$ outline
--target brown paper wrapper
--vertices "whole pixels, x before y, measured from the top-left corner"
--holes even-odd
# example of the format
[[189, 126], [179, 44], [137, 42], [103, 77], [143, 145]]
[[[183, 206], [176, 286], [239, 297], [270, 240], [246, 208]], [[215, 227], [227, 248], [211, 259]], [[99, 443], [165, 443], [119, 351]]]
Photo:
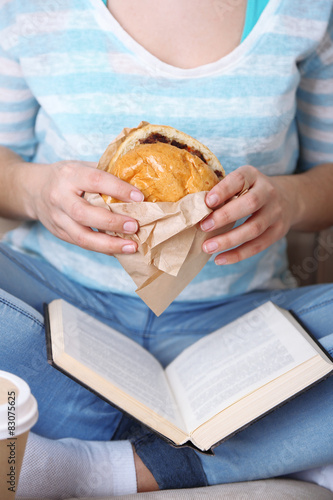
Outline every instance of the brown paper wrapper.
[[[198, 223], [212, 212], [205, 204], [206, 191], [187, 195], [178, 202], [105, 203], [102, 197], [98, 194], [85, 193], [85, 198], [93, 205], [107, 208], [114, 213], [131, 216], [139, 222], [139, 231], [133, 236], [117, 234], [128, 239], [132, 239], [138, 243], [138, 251], [134, 254], [119, 254], [115, 256], [137, 286], [136, 293], [158, 317], [202, 269], [211, 256], [202, 252], [202, 245], [205, 240], [213, 236], [212, 231], [208, 234], [201, 230]], [[125, 128], [117, 138], [110, 143], [100, 160], [97, 168], [107, 170], [109, 164], [118, 147], [131, 131], [144, 126], [148, 122], [141, 122], [137, 128], [133, 129]], [[220, 234], [229, 230], [233, 224], [216, 231]]]

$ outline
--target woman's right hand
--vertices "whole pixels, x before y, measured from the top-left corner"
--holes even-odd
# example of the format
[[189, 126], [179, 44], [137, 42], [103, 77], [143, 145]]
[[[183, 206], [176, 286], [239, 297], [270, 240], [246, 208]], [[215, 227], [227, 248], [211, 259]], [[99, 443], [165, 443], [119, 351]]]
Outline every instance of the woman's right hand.
[[86, 249], [106, 254], [134, 253], [137, 249], [137, 245], [133, 240], [109, 235], [91, 228], [119, 233], [132, 234], [136, 233], [138, 229], [137, 221], [128, 216], [116, 215], [107, 209], [93, 206], [86, 201], [82, 196], [84, 192], [97, 193], [105, 193], [125, 202], [143, 201], [143, 194], [136, 188], [109, 173], [96, 169], [96, 163], [72, 161], [62, 161], [50, 165], [32, 164], [25, 166], [25, 174], [29, 177], [29, 168], [32, 176], [28, 183], [30, 192], [27, 196], [27, 213], [31, 219], [37, 219], [54, 235], [63, 240]]

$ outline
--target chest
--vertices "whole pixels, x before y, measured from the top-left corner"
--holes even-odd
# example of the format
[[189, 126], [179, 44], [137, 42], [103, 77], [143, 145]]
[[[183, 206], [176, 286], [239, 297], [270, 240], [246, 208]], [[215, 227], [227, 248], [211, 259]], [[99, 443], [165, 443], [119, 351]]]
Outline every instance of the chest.
[[[45, 133], [51, 146], [50, 150], [38, 151], [50, 160], [80, 158], [93, 161], [99, 158], [109, 142], [125, 127], [135, 127], [141, 120], [171, 125], [190, 134], [205, 143], [220, 159], [226, 170], [230, 171], [242, 164], [273, 165], [275, 170], [286, 163], [280, 156], [286, 151], [285, 140], [294, 116], [294, 93], [299, 79], [293, 69], [300, 50], [299, 43], [289, 47], [289, 55], [274, 60], [272, 65], [270, 55], [253, 50], [239, 55], [238, 49], [231, 64], [222, 60], [211, 68], [183, 71], [160, 64], [129, 42], [128, 36], [118, 29], [101, 2], [99, 9], [77, 13], [67, 20], [67, 30], [60, 31], [59, 26], [65, 24], [62, 11], [54, 15], [54, 28], [44, 38], [43, 52], [40, 48], [40, 40], [37, 36], [30, 39], [29, 44], [22, 45], [21, 66], [29, 85], [41, 106], [36, 125], [37, 136], [44, 140]], [[263, 34], [259, 48], [267, 46]], [[259, 162], [258, 151], [263, 152]], [[274, 50], [280, 51], [279, 44]]]
[[216, 61], [229, 53], [240, 44], [246, 12], [247, 0], [167, 0], [141, 0], [137, 3], [137, 0], [108, 0], [108, 8], [112, 14], [129, 35], [148, 51], [162, 61], [174, 66], [182, 68], [192, 68]]

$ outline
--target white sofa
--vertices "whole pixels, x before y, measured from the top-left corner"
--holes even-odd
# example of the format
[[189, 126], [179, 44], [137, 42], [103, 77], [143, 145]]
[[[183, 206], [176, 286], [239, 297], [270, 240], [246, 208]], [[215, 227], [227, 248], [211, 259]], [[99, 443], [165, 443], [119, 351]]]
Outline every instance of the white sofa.
[[[333, 493], [322, 487], [309, 483], [287, 479], [271, 479], [266, 480], [229, 484], [182, 490], [167, 490], [155, 492], [144, 493], [140, 493], [118, 497], [121, 500], [333, 500]], [[98, 500], [113, 500], [114, 497], [103, 497]], [[83, 498], [79, 500], [91, 500], [90, 498]], [[79, 499], [65, 499], [68, 500], [77, 500]], [[19, 500], [25, 500], [20, 498]]]

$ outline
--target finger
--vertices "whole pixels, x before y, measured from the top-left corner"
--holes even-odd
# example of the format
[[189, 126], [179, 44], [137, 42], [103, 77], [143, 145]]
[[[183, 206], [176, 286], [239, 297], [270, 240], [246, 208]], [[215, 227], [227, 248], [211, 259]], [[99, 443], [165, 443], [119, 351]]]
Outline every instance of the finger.
[[125, 254], [137, 252], [137, 243], [131, 240], [109, 235], [98, 231], [94, 231], [90, 228], [80, 225], [65, 214], [63, 214], [60, 225], [53, 224], [53, 233], [63, 240], [85, 249], [109, 255], [125, 253]]
[[130, 217], [121, 215], [115, 214], [106, 208], [95, 207], [85, 200], [84, 199], [75, 197], [68, 200], [69, 208], [67, 212], [70, 217], [80, 225], [105, 231], [110, 231], [120, 233], [133, 234], [138, 231], [138, 224], [136, 220]]
[[239, 226], [230, 230], [223, 234], [217, 235], [213, 238], [206, 240], [203, 246], [203, 250], [207, 253], [214, 253], [224, 251], [259, 237], [263, 233], [264, 233], [271, 224], [269, 211], [264, 208], [251, 217], [245, 222]]
[[234, 199], [214, 211], [205, 219], [201, 222], [200, 226], [203, 231], [211, 231], [220, 228], [257, 212], [264, 206], [267, 200], [267, 193], [261, 189], [257, 189], [255, 186], [243, 196]]
[[257, 238], [253, 240], [247, 242], [231, 250], [222, 253], [218, 255], [215, 259], [215, 264], [220, 265], [233, 264], [239, 262], [255, 255], [265, 250], [280, 238], [278, 237], [279, 229], [274, 225], [271, 226], [263, 233]]
[[85, 161], [83, 162], [78, 162], [76, 163], [84, 164], [86, 166], [93, 168], [97, 168], [98, 163], [97, 162]]
[[212, 188], [206, 196], [206, 203], [208, 207], [212, 208], [220, 205], [230, 199], [234, 196], [241, 192], [246, 182], [251, 187], [255, 182], [259, 172], [252, 166], [247, 165], [239, 168], [229, 174], [221, 181], [217, 185]]
[[82, 191], [83, 192], [98, 193], [102, 193], [106, 195], [109, 195], [122, 201], [127, 202], [133, 201], [138, 202], [143, 201], [144, 197], [140, 190], [126, 182], [111, 174], [97, 169], [85, 169], [85, 175], [80, 175], [79, 168], [76, 175], [76, 182]]

